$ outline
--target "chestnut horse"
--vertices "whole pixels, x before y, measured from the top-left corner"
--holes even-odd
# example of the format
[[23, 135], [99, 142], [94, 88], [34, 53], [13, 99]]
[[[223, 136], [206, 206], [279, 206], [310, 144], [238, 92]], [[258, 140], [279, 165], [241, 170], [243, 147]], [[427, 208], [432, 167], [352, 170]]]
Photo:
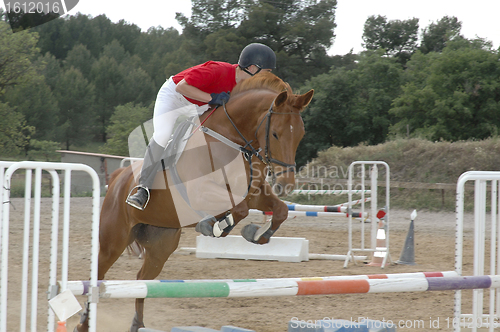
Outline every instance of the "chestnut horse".
[[[265, 244], [288, 216], [288, 209], [286, 204], [280, 200], [266, 180], [266, 175], [272, 173], [274, 180], [274, 185], [281, 194], [285, 194], [294, 188], [295, 157], [297, 147], [305, 132], [300, 112], [308, 105], [314, 94], [313, 89], [302, 95], [293, 94], [289, 85], [271, 73], [260, 73], [240, 83], [233, 89], [229, 102], [223, 107], [219, 107], [204, 123], [202, 129], [208, 128], [236, 144], [246, 157], [244, 165], [245, 191], [240, 200], [231, 200], [233, 205], [228, 209], [232, 214], [235, 224], [246, 217], [251, 209], [273, 212], [271, 220], [262, 227], [252, 224], [246, 226], [246, 239], [258, 244]], [[100, 247], [98, 263], [98, 279], [103, 281], [105, 274], [127, 247], [136, 241], [144, 250], [143, 265], [137, 275], [138, 280], [154, 279], [159, 275], [166, 261], [178, 245], [182, 227], [188, 225], [180, 221], [179, 212], [173, 201], [173, 194], [170, 186], [163, 189], [151, 190], [151, 199], [143, 212], [127, 205], [125, 201], [128, 194], [136, 184], [131, 166], [114, 171], [102, 207], [100, 219]], [[181, 179], [194, 178], [185, 171], [205, 173], [214, 171], [215, 157], [210, 154], [209, 162], [200, 162], [195, 159], [197, 154], [182, 154], [177, 164], [178, 173]], [[144, 299], [136, 299], [136, 313], [130, 330], [135, 332], [144, 325], [143, 321]], [[195, 131], [203, 136], [207, 143], [221, 144], [221, 140], [209, 135], [204, 131]], [[74, 329], [79, 332], [88, 331], [88, 321], [84, 313], [81, 323]], [[166, 182], [171, 179], [170, 170], [166, 169], [156, 175]], [[200, 197], [211, 197], [204, 194], [205, 188], [198, 188]], [[190, 222], [192, 227], [201, 218], [198, 216]], [[204, 120], [210, 112], [206, 112], [199, 120]], [[221, 236], [227, 236], [226, 230]], [[186, 147], [187, 152], [191, 138]], [[224, 216], [226, 210], [219, 214]]]

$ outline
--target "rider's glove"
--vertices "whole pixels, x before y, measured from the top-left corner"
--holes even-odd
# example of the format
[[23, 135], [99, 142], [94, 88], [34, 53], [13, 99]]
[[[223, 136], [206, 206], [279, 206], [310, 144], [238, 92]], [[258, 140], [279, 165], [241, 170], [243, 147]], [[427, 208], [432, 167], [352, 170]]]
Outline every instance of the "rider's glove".
[[211, 95], [212, 99], [208, 104], [212, 105], [216, 105], [221, 106], [225, 103], [227, 103], [230, 97], [229, 92], [223, 92], [219, 93], [212, 93]]

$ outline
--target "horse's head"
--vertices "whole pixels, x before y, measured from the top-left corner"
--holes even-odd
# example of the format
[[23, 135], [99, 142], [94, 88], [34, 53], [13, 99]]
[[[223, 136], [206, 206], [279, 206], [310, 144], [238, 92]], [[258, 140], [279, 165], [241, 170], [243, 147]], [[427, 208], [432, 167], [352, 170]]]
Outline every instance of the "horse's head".
[[265, 158], [270, 167], [271, 182], [274, 192], [279, 196], [285, 196], [295, 187], [295, 161], [296, 151], [299, 144], [305, 133], [304, 124], [300, 113], [310, 102], [314, 93], [314, 89], [302, 95], [298, 95], [291, 93], [288, 89], [278, 94], [268, 112], [264, 117], [258, 132], [258, 139], [264, 153]]

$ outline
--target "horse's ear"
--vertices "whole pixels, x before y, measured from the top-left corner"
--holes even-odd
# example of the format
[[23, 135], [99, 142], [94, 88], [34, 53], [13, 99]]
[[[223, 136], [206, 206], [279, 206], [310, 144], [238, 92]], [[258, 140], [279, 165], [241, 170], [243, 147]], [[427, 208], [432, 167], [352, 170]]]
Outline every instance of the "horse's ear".
[[310, 102], [311, 101], [314, 94], [314, 90], [312, 89], [306, 93], [302, 95], [298, 96], [295, 102], [295, 107], [301, 109], [301, 108], [305, 108]]
[[288, 98], [288, 95], [286, 90], [282, 92], [276, 97], [274, 104], [277, 108], [278, 107], [285, 103]]

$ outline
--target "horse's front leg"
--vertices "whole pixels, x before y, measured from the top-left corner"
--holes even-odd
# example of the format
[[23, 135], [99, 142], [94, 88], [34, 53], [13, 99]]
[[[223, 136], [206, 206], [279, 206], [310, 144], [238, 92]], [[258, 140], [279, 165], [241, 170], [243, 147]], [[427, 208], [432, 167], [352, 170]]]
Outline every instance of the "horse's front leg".
[[249, 210], [247, 202], [244, 200], [236, 205], [229, 211], [214, 217], [209, 216], [200, 221], [196, 226], [196, 231], [201, 232], [204, 236], [218, 237], [226, 237], [239, 222], [247, 216], [248, 216]]
[[230, 211], [234, 224], [231, 226], [224, 229], [222, 233], [221, 237], [226, 237], [235, 226], [242, 220], [247, 217], [249, 213], [249, 209], [248, 204], [246, 200], [244, 200], [238, 204], [233, 208]]
[[274, 194], [269, 184], [266, 182], [261, 186], [259, 195], [251, 199], [249, 203], [250, 208], [254, 208], [263, 211], [273, 211], [272, 219], [261, 226], [254, 224], [246, 225], [242, 230], [242, 235], [247, 241], [258, 244], [265, 244], [269, 242], [272, 235], [277, 231], [280, 226], [288, 217], [288, 206]]

